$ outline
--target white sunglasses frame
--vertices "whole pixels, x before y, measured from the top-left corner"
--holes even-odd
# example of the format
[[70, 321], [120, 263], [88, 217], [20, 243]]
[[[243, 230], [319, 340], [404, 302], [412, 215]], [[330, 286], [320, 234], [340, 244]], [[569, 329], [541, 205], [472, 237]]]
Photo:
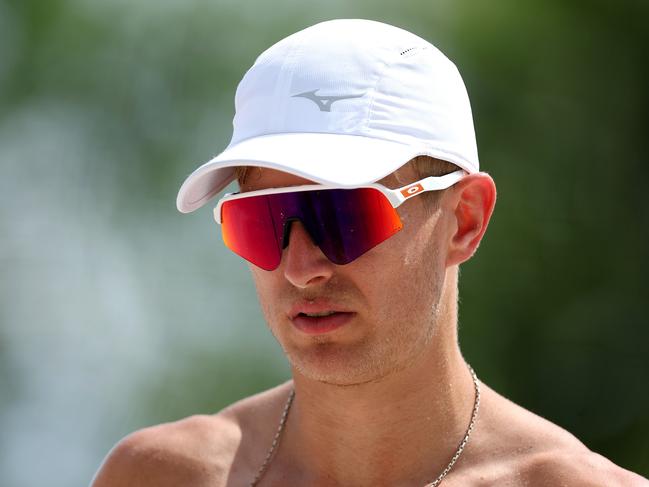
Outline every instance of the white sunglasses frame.
[[221, 216], [221, 209], [223, 204], [228, 201], [250, 197], [285, 193], [335, 189], [350, 189], [373, 188], [379, 191], [386, 196], [393, 208], [397, 208], [408, 199], [425, 192], [443, 190], [452, 186], [461, 180], [467, 173], [463, 170], [459, 170], [442, 176], [430, 176], [396, 189], [391, 189], [377, 183], [365, 185], [349, 187], [333, 185], [314, 184], [276, 188], [271, 188], [241, 193], [242, 192], [227, 193], [218, 201], [217, 206], [213, 209], [214, 219], [219, 225], [222, 223]]

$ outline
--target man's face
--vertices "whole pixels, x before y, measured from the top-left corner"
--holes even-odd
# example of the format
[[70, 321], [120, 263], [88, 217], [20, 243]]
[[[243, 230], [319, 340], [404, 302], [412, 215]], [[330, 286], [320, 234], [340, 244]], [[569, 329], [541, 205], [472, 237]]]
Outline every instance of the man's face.
[[[330, 383], [350, 385], [376, 380], [406, 366], [420, 354], [433, 339], [438, 327], [440, 303], [446, 272], [446, 247], [451, 227], [442, 204], [434, 207], [421, 196], [410, 200], [397, 208], [404, 228], [348, 265], [336, 265], [329, 261], [313, 243], [300, 223], [293, 223], [288, 247], [284, 249], [280, 266], [275, 271], [266, 271], [250, 264], [263, 313], [272, 332], [283, 348], [293, 368], [308, 378]], [[242, 186], [242, 191], [307, 184], [311, 182], [296, 176], [269, 169], [253, 169]], [[413, 167], [407, 165], [380, 182], [393, 189], [418, 179]], [[309, 317], [330, 311], [339, 312], [326, 318]]]

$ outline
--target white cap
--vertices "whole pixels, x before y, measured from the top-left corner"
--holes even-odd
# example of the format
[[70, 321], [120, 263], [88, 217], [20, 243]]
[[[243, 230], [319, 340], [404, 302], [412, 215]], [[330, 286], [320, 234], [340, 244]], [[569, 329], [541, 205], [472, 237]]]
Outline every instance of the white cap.
[[318, 183], [353, 187], [374, 182], [393, 172], [417, 155], [427, 155], [451, 162], [471, 173], [480, 170], [469, 98], [462, 79], [455, 65], [432, 44], [405, 30], [374, 21], [344, 19], [319, 23], [283, 39], [261, 54], [242, 79], [236, 91], [233, 137], [224, 151], [194, 171], [184, 182], [177, 197], [177, 208], [185, 214], [202, 206], [233, 180], [235, 166], [255, 166], [271, 168], [298, 175]]

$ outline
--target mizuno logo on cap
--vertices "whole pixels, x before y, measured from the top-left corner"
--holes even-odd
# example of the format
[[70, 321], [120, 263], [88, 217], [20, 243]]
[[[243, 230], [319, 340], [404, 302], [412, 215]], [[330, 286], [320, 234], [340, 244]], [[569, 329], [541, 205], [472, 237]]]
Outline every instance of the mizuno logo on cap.
[[365, 93], [353, 95], [324, 96], [319, 96], [315, 94], [319, 89], [310, 91], [294, 95], [291, 97], [302, 97], [308, 99], [312, 101], [319, 107], [320, 111], [327, 112], [331, 112], [331, 106], [334, 102], [345, 99], [359, 98], [365, 95]]

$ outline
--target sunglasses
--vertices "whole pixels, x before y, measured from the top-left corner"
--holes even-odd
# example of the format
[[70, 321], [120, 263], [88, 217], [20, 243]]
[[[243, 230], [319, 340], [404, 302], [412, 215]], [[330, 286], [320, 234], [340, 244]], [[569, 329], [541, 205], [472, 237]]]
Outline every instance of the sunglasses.
[[313, 242], [331, 262], [340, 265], [350, 263], [371, 249], [395, 234], [403, 227], [396, 208], [409, 199], [424, 192], [447, 189], [464, 177], [464, 171], [460, 170], [440, 177], [428, 177], [401, 188], [391, 189], [377, 183], [351, 188], [315, 184], [227, 194], [220, 200], [214, 210], [215, 221], [221, 225], [224, 243], [232, 251], [253, 264], [265, 270], [272, 271], [279, 266], [283, 249], [288, 246], [291, 224], [296, 221], [301, 222]]

